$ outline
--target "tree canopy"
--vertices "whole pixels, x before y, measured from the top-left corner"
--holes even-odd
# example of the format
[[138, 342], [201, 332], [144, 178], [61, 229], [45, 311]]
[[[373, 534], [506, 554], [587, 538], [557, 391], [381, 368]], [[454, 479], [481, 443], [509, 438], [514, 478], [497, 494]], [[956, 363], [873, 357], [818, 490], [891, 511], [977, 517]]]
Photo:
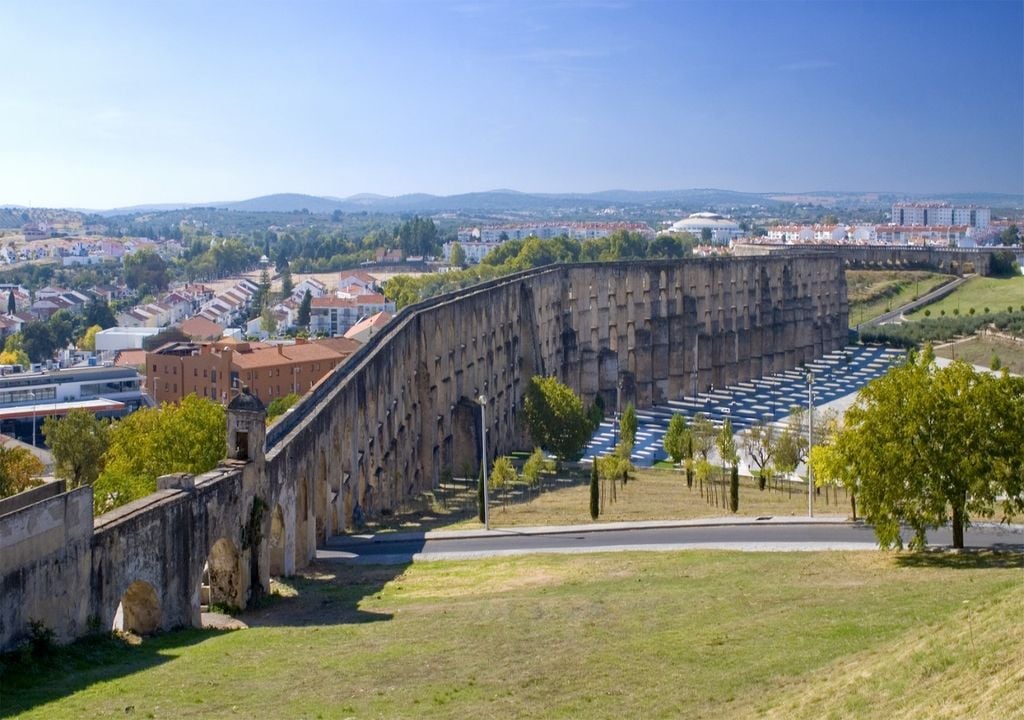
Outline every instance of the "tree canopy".
[[72, 410], [63, 418], [49, 418], [42, 424], [42, 432], [53, 455], [55, 464], [55, 475], [67, 481], [69, 489], [93, 484], [99, 476], [103, 467], [103, 456], [109, 446], [109, 421], [100, 419], [85, 410]]
[[679, 464], [686, 454], [689, 443], [689, 435], [690, 431], [687, 424], [685, 416], [679, 413], [675, 413], [670, 420], [664, 439], [663, 444], [665, 451], [672, 459], [673, 463]]
[[111, 428], [110, 445], [105, 456], [105, 467], [95, 483], [95, 501], [97, 512], [103, 512], [155, 491], [157, 476], [175, 472], [202, 473], [214, 468], [225, 455], [226, 415], [224, 407], [213, 401], [192, 394], [183, 399], [179, 405], [164, 404], [159, 408], [144, 408], [124, 418]]
[[816, 447], [810, 462], [819, 479], [844, 482], [856, 495], [866, 520], [873, 524], [880, 545], [902, 547], [901, 523], [913, 529], [912, 547], [922, 547], [926, 541], [926, 531], [951, 521], [954, 547], [964, 547], [964, 530], [972, 516], [992, 516], [998, 507], [1006, 518], [1024, 509], [1024, 453], [1024, 383], [1018, 378], [981, 372], [960, 361], [939, 369], [929, 348], [863, 388], [830, 444]]
[[553, 377], [534, 376], [526, 390], [524, 406], [524, 413], [531, 436], [537, 445], [551, 452], [561, 460], [574, 460], [579, 458], [589, 439], [593, 428], [582, 402], [571, 389]]
[[0, 446], [0, 498], [18, 493], [40, 483], [36, 478], [43, 473], [44, 467], [41, 461], [25, 448]]

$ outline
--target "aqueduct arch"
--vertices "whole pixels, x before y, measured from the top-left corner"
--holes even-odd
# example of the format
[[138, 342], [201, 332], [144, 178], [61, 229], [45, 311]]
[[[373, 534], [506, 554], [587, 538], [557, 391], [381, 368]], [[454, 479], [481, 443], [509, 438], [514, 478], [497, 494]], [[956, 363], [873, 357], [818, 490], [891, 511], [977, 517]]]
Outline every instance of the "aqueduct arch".
[[117, 631], [131, 632], [140, 635], [150, 634], [160, 629], [162, 621], [161, 612], [161, 603], [154, 587], [146, 581], [136, 580], [129, 585], [122, 596], [121, 601], [115, 613], [112, 630]]

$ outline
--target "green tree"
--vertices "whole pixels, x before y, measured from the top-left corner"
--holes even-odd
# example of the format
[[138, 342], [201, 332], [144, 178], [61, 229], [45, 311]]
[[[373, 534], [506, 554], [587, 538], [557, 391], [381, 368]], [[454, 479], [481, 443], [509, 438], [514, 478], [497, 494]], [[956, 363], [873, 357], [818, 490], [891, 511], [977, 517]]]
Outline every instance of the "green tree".
[[16, 300], [12, 289], [9, 291], [7, 303], [7, 312], [10, 316], [16, 312]]
[[88, 303], [85, 308], [84, 315], [84, 323], [88, 326], [97, 325], [104, 329], [108, 329], [117, 325], [116, 319], [107, 301], [97, 298]]
[[57, 347], [53, 334], [47, 323], [32, 321], [23, 325], [20, 334], [20, 344], [32, 362], [39, 363], [52, 358]]
[[136, 291], [141, 295], [146, 295], [160, 292], [168, 289], [169, 277], [167, 264], [154, 250], [142, 249], [128, 255], [124, 258], [123, 265], [125, 281], [129, 288]]
[[635, 444], [635, 440], [638, 427], [638, 421], [635, 407], [632, 403], [628, 403], [620, 422], [620, 434], [623, 443], [631, 450]]
[[[730, 510], [735, 513], [738, 509], [738, 470], [737, 466], [738, 456], [734, 434], [730, 418], [726, 418], [721, 429], [714, 440], [722, 462], [731, 469], [730, 494]], [[735, 507], [731, 500], [735, 497]], [[735, 481], [735, 488], [731, 487]]]
[[450, 265], [458, 267], [464, 267], [466, 264], [466, 255], [465, 251], [460, 243], [456, 242], [451, 245], [450, 252], [450, 257], [449, 261]]
[[788, 475], [796, 471], [797, 467], [804, 461], [808, 448], [808, 441], [804, 431], [806, 424], [805, 419], [805, 411], [801, 408], [794, 406], [784, 429], [776, 435], [774, 452], [775, 466], [781, 473]]
[[299, 327], [308, 329], [310, 322], [312, 297], [310, 290], [307, 289], [304, 294], [298, 310], [297, 319], [297, 323]]
[[41, 461], [25, 448], [0, 446], [0, 498], [16, 494], [39, 484], [38, 477], [42, 474], [44, 467]]
[[592, 520], [596, 520], [599, 516], [600, 506], [600, 494], [598, 468], [596, 457], [592, 467], [590, 482], [589, 495], [589, 509]]
[[66, 480], [70, 489], [94, 484], [102, 471], [104, 463], [103, 459], [110, 443], [110, 423], [84, 410], [72, 410], [63, 418], [48, 418], [43, 422], [42, 432], [54, 458], [56, 476]]
[[690, 431], [685, 418], [682, 414], [675, 413], [670, 420], [663, 443], [664, 448], [666, 452], [672, 459], [673, 463], [679, 464], [686, 455], [687, 450], [689, 443], [689, 435]]
[[489, 479], [489, 487], [493, 490], [502, 490], [506, 506], [507, 504], [507, 491], [509, 486], [517, 480], [517, 474], [511, 460], [506, 456], [500, 456], [494, 461]]
[[192, 394], [183, 399], [178, 406], [165, 404], [158, 408], [144, 408], [122, 419], [111, 428], [110, 445], [105, 456], [105, 467], [94, 484], [96, 512], [104, 512], [155, 491], [156, 477], [173, 472], [203, 473], [214, 468], [226, 453], [226, 417], [224, 407], [218, 403]]
[[524, 414], [531, 436], [536, 444], [552, 453], [561, 460], [574, 460], [579, 458], [591, 435], [591, 424], [580, 399], [566, 386], [553, 377], [533, 376], [525, 393]]
[[277, 330], [277, 319], [269, 303], [264, 306], [260, 316], [261, 320], [261, 329], [269, 335], [274, 335]]
[[909, 525], [914, 531], [911, 547], [920, 548], [926, 543], [926, 530], [951, 522], [954, 548], [964, 547], [964, 530], [973, 515], [991, 517], [998, 506], [1006, 519], [1024, 509], [1024, 409], [1024, 383], [1018, 378], [977, 372], [961, 360], [939, 369], [929, 348], [862, 389], [831, 444], [815, 451], [813, 467], [819, 478], [843, 482], [855, 493], [863, 515], [874, 527], [880, 545], [902, 547], [901, 524]]
[[289, 264], [285, 261], [283, 268], [280, 269], [281, 289], [282, 297], [287, 298], [290, 296], [294, 288], [294, 284]]
[[529, 486], [534, 487], [539, 486], [542, 473], [552, 470], [551, 463], [547, 461], [541, 448], [536, 447], [524, 464], [523, 469], [523, 477]]

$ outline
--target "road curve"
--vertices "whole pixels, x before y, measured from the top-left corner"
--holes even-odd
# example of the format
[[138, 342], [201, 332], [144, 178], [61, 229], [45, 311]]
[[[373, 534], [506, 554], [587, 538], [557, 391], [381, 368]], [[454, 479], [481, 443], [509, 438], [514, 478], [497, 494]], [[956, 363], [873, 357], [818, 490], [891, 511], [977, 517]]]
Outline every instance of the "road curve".
[[[745, 551], [873, 550], [878, 547], [871, 527], [834, 518], [770, 518], [735, 520], [727, 518], [683, 523], [645, 523], [547, 528], [526, 528], [455, 532], [399, 533], [332, 537], [317, 553], [317, 560], [377, 564], [403, 564], [416, 561], [472, 558], [539, 553], [575, 553], [621, 551], [657, 551], [691, 549], [727, 549]], [[1024, 551], [1024, 527], [985, 523], [967, 529], [965, 540], [967, 547]], [[929, 533], [929, 542], [938, 547], [951, 545], [951, 533], [947, 527]]]

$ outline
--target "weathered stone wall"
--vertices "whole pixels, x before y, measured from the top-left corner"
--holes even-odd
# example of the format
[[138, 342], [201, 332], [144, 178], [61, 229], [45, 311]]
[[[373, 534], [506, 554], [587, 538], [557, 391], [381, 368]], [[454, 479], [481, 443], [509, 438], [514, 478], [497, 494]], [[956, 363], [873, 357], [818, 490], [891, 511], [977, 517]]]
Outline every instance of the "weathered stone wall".
[[862, 245], [836, 244], [832, 245], [808, 245], [788, 246], [766, 245], [738, 245], [735, 249], [736, 254], [742, 256], [792, 254], [805, 255], [814, 253], [839, 255], [846, 267], [861, 269], [927, 269], [960, 276], [966, 273], [989, 274], [992, 254], [1005, 248], [955, 248], [878, 245]]
[[30, 618], [44, 621], [64, 641], [94, 628], [147, 630], [199, 624], [201, 602], [245, 606], [256, 593], [269, 590], [269, 574], [290, 574], [313, 559], [318, 544], [367, 517], [399, 510], [406, 500], [435, 486], [444, 471], [476, 473], [482, 456], [480, 396], [485, 396], [489, 459], [527, 445], [518, 417], [525, 385], [534, 374], [556, 375], [591, 401], [599, 394], [613, 408], [617, 397], [644, 406], [798, 365], [846, 343], [848, 312], [844, 276], [836, 256], [788, 254], [780, 257], [554, 266], [513, 275], [408, 308], [345, 364], [327, 377], [265, 435], [262, 406], [244, 393], [229, 406], [226, 445], [232, 455], [217, 471], [195, 478], [184, 474], [160, 478], [157, 493], [96, 519], [94, 533], [89, 489], [59, 495], [0, 518], [1, 649], [8, 649], [26, 634]]
[[31, 621], [41, 622], [55, 631], [59, 641], [66, 642], [86, 632], [89, 607], [82, 599], [88, 597], [90, 589], [91, 540], [93, 529], [92, 488], [81, 488], [40, 501], [0, 518], [0, 650], [9, 649], [17, 639], [24, 637]]
[[273, 487], [295, 479], [306, 502], [297, 503], [295, 557], [310, 558], [317, 543], [358, 518], [397, 510], [406, 499], [435, 486], [443, 471], [478, 473], [481, 449], [479, 395], [487, 396], [488, 453], [492, 457], [523, 446], [525, 439], [517, 422], [525, 382], [535, 373], [556, 375], [591, 401], [599, 392], [611, 408], [622, 387], [622, 403], [632, 401], [641, 407], [798, 365], [846, 343], [848, 309], [844, 277], [836, 257], [808, 254], [774, 258], [721, 259], [556, 266], [518, 274], [410, 308], [301, 403], [276, 434], [270, 433], [267, 466]]

